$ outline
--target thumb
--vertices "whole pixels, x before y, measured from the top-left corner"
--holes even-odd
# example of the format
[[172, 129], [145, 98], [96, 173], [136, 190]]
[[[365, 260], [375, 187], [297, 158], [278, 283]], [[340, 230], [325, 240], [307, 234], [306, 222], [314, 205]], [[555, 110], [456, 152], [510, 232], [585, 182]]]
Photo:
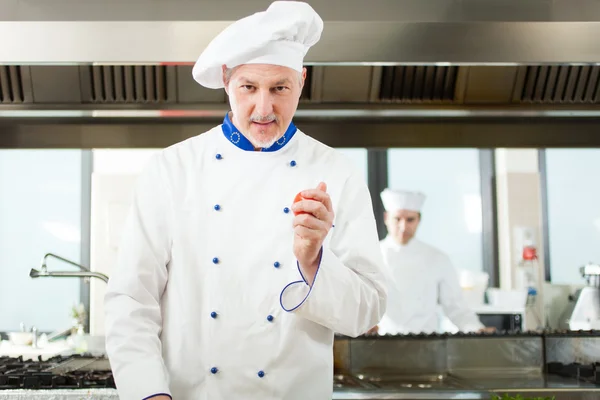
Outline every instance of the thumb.
[[327, 186], [324, 182], [320, 182], [317, 187], [318, 190], [321, 190], [325, 192], [327, 191]]

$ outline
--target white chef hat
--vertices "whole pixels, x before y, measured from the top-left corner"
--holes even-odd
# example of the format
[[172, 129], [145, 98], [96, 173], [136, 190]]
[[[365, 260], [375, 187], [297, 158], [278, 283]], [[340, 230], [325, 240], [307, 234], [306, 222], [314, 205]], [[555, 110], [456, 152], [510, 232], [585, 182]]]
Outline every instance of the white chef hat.
[[218, 89], [223, 87], [222, 65], [232, 68], [244, 64], [271, 64], [287, 67], [302, 72], [303, 60], [310, 47], [319, 41], [323, 28], [323, 21], [311, 6], [307, 3], [295, 1], [274, 1], [266, 11], [259, 12], [234, 22], [213, 39], [199, 57], [193, 68], [192, 75], [196, 81], [207, 88]]
[[423, 193], [419, 192], [403, 190], [395, 190], [387, 188], [379, 194], [386, 211], [390, 212], [394, 212], [398, 210], [407, 210], [420, 212], [426, 197]]

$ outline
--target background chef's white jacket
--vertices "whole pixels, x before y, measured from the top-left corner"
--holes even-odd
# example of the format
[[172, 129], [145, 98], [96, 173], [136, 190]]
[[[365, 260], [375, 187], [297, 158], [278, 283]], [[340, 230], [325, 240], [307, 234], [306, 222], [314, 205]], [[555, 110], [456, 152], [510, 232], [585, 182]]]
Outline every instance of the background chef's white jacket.
[[385, 262], [390, 269], [395, 281], [389, 288], [387, 310], [379, 325], [379, 334], [433, 333], [438, 331], [439, 319], [437, 312], [439, 303], [449, 319], [457, 326], [460, 331], [475, 331], [483, 327], [477, 316], [469, 307], [463, 297], [457, 275], [448, 256], [437, 249], [414, 238], [406, 245], [400, 245], [389, 235], [380, 242]]
[[[175, 400], [260, 399], [312, 400], [331, 399], [333, 387], [333, 346], [334, 332], [357, 337], [379, 322], [386, 308], [386, 281], [369, 191], [360, 172], [341, 154], [298, 131], [282, 148], [272, 152], [245, 151], [233, 144], [241, 138], [234, 131], [228, 138], [218, 126], [208, 132], [165, 149], [149, 165], [137, 184], [131, 213], [126, 222], [117, 265], [110, 279], [105, 303], [108, 353], [121, 400], [139, 400], [158, 393], [169, 393]], [[299, 191], [316, 187], [321, 180], [327, 183], [335, 214], [334, 225], [325, 242], [320, 266], [312, 289], [303, 281], [293, 253], [292, 201]]]

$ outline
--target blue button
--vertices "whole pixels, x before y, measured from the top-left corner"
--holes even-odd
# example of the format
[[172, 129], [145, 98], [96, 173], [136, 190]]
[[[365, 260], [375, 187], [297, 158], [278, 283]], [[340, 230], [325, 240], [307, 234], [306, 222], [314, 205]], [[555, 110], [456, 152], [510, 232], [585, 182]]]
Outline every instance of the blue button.
[[290, 162], [290, 166], [294, 167], [295, 165], [296, 167], [296, 162], [297, 161], [293, 160]]
[[214, 207], [215, 210], [218, 211], [219, 211], [221, 207], [220, 206], [219, 204], [216, 204]]
[[290, 209], [287, 207], [285, 207], [283, 211], [285, 212], [283, 213], [289, 213]]
[[217, 153], [215, 157], [216, 157], [217, 160], [221, 160], [222, 159], [222, 155], [218, 153]]
[[277, 260], [275, 263], [274, 261], [274, 266], [275, 268], [279, 268], [280, 266], [280, 264]]
[[219, 259], [216, 257], [214, 258], [212, 259], [214, 260], [212, 260], [214, 264], [215, 264], [219, 263]]
[[211, 316], [212, 318], [216, 318], [217, 317], [217, 313], [213, 311], [212, 313], [211, 311]]
[[211, 371], [212, 374], [216, 374], [218, 371], [218, 370], [216, 367], [212, 367], [210, 371]]
[[271, 322], [273, 321], [274, 317], [272, 315], [268, 315], [267, 318], [268, 321]]
[[258, 376], [261, 378], [264, 377], [265, 374], [264, 371], [263, 372], [262, 370], [258, 372]]

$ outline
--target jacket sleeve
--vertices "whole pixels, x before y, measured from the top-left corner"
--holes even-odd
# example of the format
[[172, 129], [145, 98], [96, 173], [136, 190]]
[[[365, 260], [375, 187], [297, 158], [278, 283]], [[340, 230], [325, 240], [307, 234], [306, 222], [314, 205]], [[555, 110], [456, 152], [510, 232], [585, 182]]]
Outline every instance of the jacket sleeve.
[[470, 309], [464, 298], [456, 272], [453, 266], [448, 258], [444, 255], [442, 263], [442, 278], [439, 285], [439, 301], [446, 315], [455, 326], [462, 332], [474, 332], [484, 327], [475, 312]]
[[158, 157], [154, 157], [136, 183], [129, 213], [123, 229], [116, 265], [109, 280], [105, 301], [106, 348], [120, 398], [130, 400], [141, 400], [161, 394], [170, 396], [168, 375], [163, 361], [160, 337], [162, 326], [162, 320], [160, 302], [168, 277], [167, 265], [170, 258], [171, 239], [169, 222], [170, 218], [170, 204], [167, 197], [168, 191], [160, 174]]
[[359, 336], [377, 324], [385, 312], [387, 300], [387, 276], [380, 248], [370, 195], [364, 180], [355, 174], [347, 180], [337, 205], [335, 221], [323, 246], [320, 262], [312, 287], [308, 285], [302, 276], [298, 265], [298, 279], [288, 284], [281, 292], [280, 299], [282, 308], [328, 328], [336, 332], [352, 337]]

